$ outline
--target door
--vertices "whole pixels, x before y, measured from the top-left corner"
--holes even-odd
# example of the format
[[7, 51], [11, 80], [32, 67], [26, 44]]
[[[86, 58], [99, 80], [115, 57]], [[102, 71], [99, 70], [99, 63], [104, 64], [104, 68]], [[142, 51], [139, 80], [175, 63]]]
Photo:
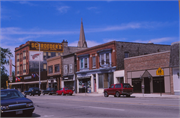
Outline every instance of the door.
[[145, 93], [150, 93], [150, 79], [148, 78], [144, 78], [144, 83]]
[[153, 80], [153, 92], [156, 93], [162, 93], [160, 92], [164, 93], [165, 92], [164, 85], [164, 77], [154, 77]]
[[141, 85], [142, 80], [139, 78], [135, 79], [132, 79], [133, 91], [135, 93], [141, 93], [142, 92]]

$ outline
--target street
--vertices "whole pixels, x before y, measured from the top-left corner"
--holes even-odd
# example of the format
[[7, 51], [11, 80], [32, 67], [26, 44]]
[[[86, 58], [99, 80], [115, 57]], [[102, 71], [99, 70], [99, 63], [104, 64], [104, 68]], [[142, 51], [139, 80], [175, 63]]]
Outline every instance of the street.
[[179, 99], [173, 98], [137, 98], [133, 96], [129, 98], [125, 97], [119, 97], [117, 98], [113, 96], [106, 97], [108, 98], [98, 96], [92, 97], [94, 96], [79, 96], [75, 95], [71, 96], [66, 96], [46, 95], [42, 95], [40, 96], [27, 96], [27, 98], [31, 99], [34, 103], [35, 109], [33, 113], [33, 117], [166, 117], [170, 118], [175, 117], [179, 118]]

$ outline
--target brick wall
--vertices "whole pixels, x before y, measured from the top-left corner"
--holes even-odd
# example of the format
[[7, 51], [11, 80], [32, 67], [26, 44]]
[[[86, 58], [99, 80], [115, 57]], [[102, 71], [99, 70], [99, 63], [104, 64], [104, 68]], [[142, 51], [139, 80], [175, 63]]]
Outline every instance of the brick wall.
[[145, 44], [147, 43], [140, 43], [124, 42], [118, 42], [117, 40], [116, 44], [117, 56], [116, 58], [117, 62], [117, 70], [123, 70], [124, 68], [124, 52], [129, 52], [129, 57], [139, 56], [140, 55], [144, 55], [146, 53], [151, 54], [149, 53], [154, 53], [164, 51], [170, 50], [170, 45], [160, 45], [149, 43]]
[[[47, 75], [50, 76], [57, 75], [61, 74], [61, 56], [56, 56], [58, 57], [54, 57], [47, 59]], [[56, 73], [55, 72], [55, 66], [56, 64], [60, 64], [60, 68], [59, 66], [60, 72]], [[53, 66], [53, 73], [49, 73], [49, 67], [48, 69], [49, 66]]]

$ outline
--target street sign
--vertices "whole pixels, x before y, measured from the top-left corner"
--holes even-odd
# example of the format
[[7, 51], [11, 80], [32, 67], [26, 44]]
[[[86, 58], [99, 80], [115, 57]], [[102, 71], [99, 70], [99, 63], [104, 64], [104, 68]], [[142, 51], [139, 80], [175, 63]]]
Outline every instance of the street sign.
[[164, 75], [164, 71], [160, 68], [158, 68], [156, 72], [156, 75]]

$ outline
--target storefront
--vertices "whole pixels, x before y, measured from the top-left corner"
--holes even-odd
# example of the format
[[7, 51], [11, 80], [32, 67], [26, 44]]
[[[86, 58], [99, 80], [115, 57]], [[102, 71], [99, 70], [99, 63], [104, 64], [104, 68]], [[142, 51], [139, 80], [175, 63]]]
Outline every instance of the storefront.
[[77, 91], [76, 86], [75, 75], [65, 75], [67, 76], [63, 76], [62, 80], [63, 78], [62, 82], [61, 80], [62, 88], [65, 87], [69, 88], [73, 90], [74, 90], [75, 94]]
[[58, 90], [60, 89], [60, 75], [56, 75], [52, 76], [48, 76], [47, 79], [48, 77], [47, 82], [47, 88], [54, 88]]

